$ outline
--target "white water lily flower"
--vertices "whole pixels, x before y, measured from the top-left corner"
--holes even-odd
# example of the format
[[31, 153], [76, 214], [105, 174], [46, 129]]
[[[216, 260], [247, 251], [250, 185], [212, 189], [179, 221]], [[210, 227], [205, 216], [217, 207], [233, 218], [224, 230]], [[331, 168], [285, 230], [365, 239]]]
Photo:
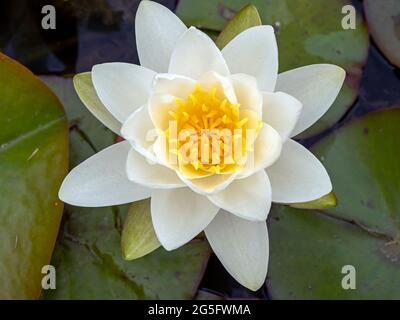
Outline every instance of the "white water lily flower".
[[[285, 203], [307, 202], [324, 196], [332, 190], [330, 178], [320, 161], [305, 148], [291, 138], [311, 126], [327, 111], [337, 96], [345, 78], [345, 71], [337, 66], [324, 64], [308, 66], [278, 74], [278, 50], [273, 28], [269, 26], [257, 26], [242, 32], [220, 51], [207, 35], [193, 27], [188, 29], [172, 12], [155, 2], [142, 1], [136, 14], [136, 40], [141, 66], [124, 63], [107, 63], [93, 66], [91, 75], [95, 90], [102, 103], [114, 117], [112, 123], [91, 109], [108, 127], [127, 139], [105, 149], [74, 168], [64, 180], [58, 196], [65, 202], [79, 206], [107, 206], [127, 203], [151, 197], [151, 215], [156, 235], [165, 249], [172, 250], [182, 246], [204, 230], [211, 247], [230, 274], [240, 283], [250, 289], [257, 290], [265, 281], [268, 263], [269, 247], [266, 221], [272, 202]], [[229, 149], [224, 139], [218, 141], [221, 148], [202, 148], [211, 152], [205, 163], [198, 153], [185, 158], [180, 148], [185, 140], [171, 139], [173, 123], [180, 130], [192, 130], [189, 136], [200, 136], [200, 131], [213, 128], [231, 133], [240, 144]], [[241, 158], [228, 161], [216, 151], [240, 150]], [[116, 119], [121, 125], [120, 131], [115, 129]], [[177, 157], [171, 162], [171, 154]]]

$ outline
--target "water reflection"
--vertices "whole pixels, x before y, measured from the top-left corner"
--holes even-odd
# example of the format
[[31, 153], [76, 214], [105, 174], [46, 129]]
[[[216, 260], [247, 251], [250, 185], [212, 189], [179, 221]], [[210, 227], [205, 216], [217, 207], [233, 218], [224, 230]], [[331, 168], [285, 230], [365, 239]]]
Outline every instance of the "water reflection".
[[[3, 52], [19, 61], [37, 74], [60, 73], [64, 74], [80, 72], [90, 70], [93, 65], [104, 62], [117, 61], [138, 63], [134, 35], [134, 19], [139, 0], [83, 0], [79, 1], [51, 0], [12, 0], [4, 1], [0, 4], [1, 19], [0, 48]], [[56, 30], [44, 30], [41, 26], [41, 21], [44, 16], [41, 12], [43, 5], [53, 5], [56, 9]], [[172, 9], [175, 5], [175, 0], [158, 1]]]

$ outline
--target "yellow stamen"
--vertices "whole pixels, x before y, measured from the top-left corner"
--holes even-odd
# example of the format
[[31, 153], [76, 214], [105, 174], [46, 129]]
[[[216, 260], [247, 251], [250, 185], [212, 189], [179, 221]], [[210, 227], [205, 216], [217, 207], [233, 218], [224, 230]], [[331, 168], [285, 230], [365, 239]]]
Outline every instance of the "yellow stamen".
[[[245, 113], [240, 111], [240, 104], [232, 104], [225, 95], [221, 87], [217, 85], [206, 90], [197, 84], [191, 93], [184, 99], [176, 98], [174, 109], [167, 112], [176, 122], [175, 129], [171, 126], [164, 132], [170, 144], [175, 143], [169, 149], [169, 153], [177, 155], [178, 167], [182, 170], [190, 170], [191, 174], [196, 174], [200, 176], [215, 174], [226, 174], [235, 172], [243, 165], [242, 158], [251, 149], [253, 142], [248, 146], [246, 142], [246, 130], [254, 128], [256, 136], [261, 128], [262, 122], [255, 114], [249, 114], [248, 108]], [[170, 138], [172, 130], [178, 131], [175, 139]], [[236, 158], [235, 151], [240, 153], [240, 161]], [[186, 130], [185, 134], [180, 134], [182, 130]]]

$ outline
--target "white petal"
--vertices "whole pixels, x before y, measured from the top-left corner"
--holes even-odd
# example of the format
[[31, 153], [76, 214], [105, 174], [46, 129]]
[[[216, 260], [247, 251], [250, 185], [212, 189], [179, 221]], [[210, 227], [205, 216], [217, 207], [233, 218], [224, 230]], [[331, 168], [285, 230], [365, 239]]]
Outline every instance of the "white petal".
[[165, 73], [167, 74], [159, 74], [155, 77], [154, 86], [153, 90], [154, 94], [170, 95], [175, 96], [182, 99], [186, 99], [189, 94], [194, 90], [196, 83], [193, 79], [183, 76], [171, 74]]
[[235, 179], [237, 175], [236, 173], [232, 174], [215, 174], [201, 178], [191, 179], [187, 179], [181, 172], [177, 172], [178, 175], [183, 182], [190, 188], [195, 192], [204, 195], [209, 195], [214, 194], [223, 190]]
[[273, 27], [264, 25], [250, 28], [244, 31], [237, 36], [222, 49], [223, 55], [232, 74], [237, 73], [243, 73], [253, 76], [257, 79], [259, 88], [263, 91], [272, 92], [274, 91], [278, 70], [278, 50]]
[[300, 144], [292, 140], [287, 140], [283, 147], [281, 155], [277, 162], [266, 170], [270, 180], [272, 188], [272, 201], [280, 203], [292, 203], [312, 201], [321, 197], [329, 193], [332, 189], [332, 185], [329, 177], [324, 167], [318, 159], [313, 154]]
[[238, 178], [244, 178], [249, 176], [256, 172], [266, 168], [267, 167], [272, 165], [279, 157], [281, 153], [282, 147], [282, 140], [280, 136], [276, 130], [270, 126], [264, 123], [262, 128], [259, 133], [253, 147], [254, 151], [249, 151], [247, 155], [246, 165], [242, 172], [238, 176]]
[[168, 140], [165, 135], [161, 134], [157, 137], [157, 138], [153, 146], [153, 150], [155, 155], [156, 155], [156, 162], [167, 167], [175, 170], [178, 168], [177, 163], [177, 158], [175, 154], [169, 154], [168, 151]]
[[179, 179], [174, 171], [162, 165], [157, 164], [153, 163], [149, 163], [146, 158], [133, 149], [131, 149], [128, 154], [126, 165], [128, 179], [136, 183], [152, 188], [166, 189], [182, 187], [186, 185]]
[[227, 77], [222, 76], [213, 71], [209, 71], [201, 76], [198, 81], [198, 82], [204, 90], [211, 90], [216, 86], [218, 86], [222, 91], [225, 96], [231, 103], [235, 104], [237, 103], [237, 99], [236, 97], [234, 88], [232, 83], [230, 79]]
[[227, 212], [220, 211], [214, 219], [205, 230], [207, 238], [213, 250], [228, 272], [241, 284], [249, 289], [256, 291], [264, 284], [267, 273], [269, 256], [269, 244], [267, 227], [265, 222], [253, 222], [239, 218]]
[[141, 65], [157, 72], [167, 72], [172, 51], [178, 39], [187, 29], [183, 22], [172, 12], [165, 7], [153, 1], [141, 1], [136, 14], [135, 23], [135, 29], [137, 49]]
[[151, 211], [153, 224], [157, 237], [165, 249], [170, 250], [178, 248], [191, 240], [205, 228], [215, 216], [219, 209], [205, 197], [197, 194], [186, 188], [175, 189], [161, 190], [155, 189], [152, 194], [151, 201]]
[[245, 74], [235, 74], [230, 77], [233, 85], [234, 89], [238, 102], [242, 108], [248, 109], [252, 110], [256, 112], [261, 119], [262, 116], [262, 102], [263, 102], [261, 93], [258, 88], [257, 84], [257, 80], [253, 77]]
[[229, 70], [223, 57], [220, 51], [215, 44], [206, 34], [191, 26], [178, 41], [172, 53], [169, 69], [169, 73], [172, 73], [187, 76], [194, 79], [198, 79], [200, 76], [209, 71], [214, 71], [224, 76], [229, 75]]
[[301, 102], [295, 98], [285, 93], [279, 92], [275, 93], [263, 93], [263, 121], [273, 127], [281, 135], [282, 141], [286, 141], [290, 137], [293, 130], [299, 118], [301, 112], [302, 106]]
[[150, 160], [155, 161], [156, 158], [152, 149], [152, 147], [158, 136], [158, 133], [153, 124], [150, 118], [146, 104], [140, 108], [135, 111], [124, 123], [122, 127], [121, 132], [122, 137], [131, 142], [133, 148], [144, 156]]
[[292, 70], [279, 74], [276, 87], [276, 91], [281, 91], [291, 95], [300, 101], [303, 105], [302, 111], [296, 126], [292, 133], [292, 137], [304, 131], [321, 118], [330, 107], [339, 93], [347, 73], [338, 66], [326, 64], [316, 64], [307, 66]]
[[177, 109], [176, 101], [177, 97], [170, 95], [156, 94], [151, 96], [149, 100], [148, 107], [149, 114], [153, 124], [155, 128], [159, 129], [163, 131], [167, 130], [171, 121], [175, 120], [169, 115], [169, 111], [173, 111]]
[[102, 102], [115, 118], [117, 118], [120, 122], [124, 122], [135, 110], [143, 105], [147, 102], [155, 73], [152, 71], [143, 67], [126, 63], [106, 63], [97, 65], [92, 68], [92, 80], [97, 94]]
[[113, 145], [105, 149], [86, 160], [73, 169], [64, 180], [59, 192], [59, 198], [63, 201], [73, 205], [87, 207], [96, 207], [116, 205], [133, 202], [150, 197], [152, 190], [134, 183], [128, 180], [125, 167], [128, 152], [131, 148], [129, 142], [124, 141]]
[[261, 221], [266, 219], [270, 210], [271, 204], [271, 186], [267, 174], [262, 170], [244, 179], [236, 180], [231, 183], [227, 188], [220, 192], [208, 197], [214, 204], [244, 219], [255, 221]]

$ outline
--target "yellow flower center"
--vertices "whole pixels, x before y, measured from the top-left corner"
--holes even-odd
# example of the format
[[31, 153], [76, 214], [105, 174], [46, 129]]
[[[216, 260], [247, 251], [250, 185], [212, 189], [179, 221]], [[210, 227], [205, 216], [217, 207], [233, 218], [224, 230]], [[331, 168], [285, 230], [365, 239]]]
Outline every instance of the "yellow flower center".
[[207, 90], [196, 84], [194, 89], [186, 99], [176, 99], [174, 111], [169, 111], [170, 120], [168, 128], [165, 133], [168, 140], [169, 153], [176, 155], [180, 171], [191, 178], [202, 177], [214, 174], [229, 174], [241, 169], [244, 164], [246, 155], [261, 127], [262, 122], [254, 111], [247, 109], [241, 110], [241, 106], [237, 103], [232, 103], [225, 95], [221, 86], [216, 85]]

